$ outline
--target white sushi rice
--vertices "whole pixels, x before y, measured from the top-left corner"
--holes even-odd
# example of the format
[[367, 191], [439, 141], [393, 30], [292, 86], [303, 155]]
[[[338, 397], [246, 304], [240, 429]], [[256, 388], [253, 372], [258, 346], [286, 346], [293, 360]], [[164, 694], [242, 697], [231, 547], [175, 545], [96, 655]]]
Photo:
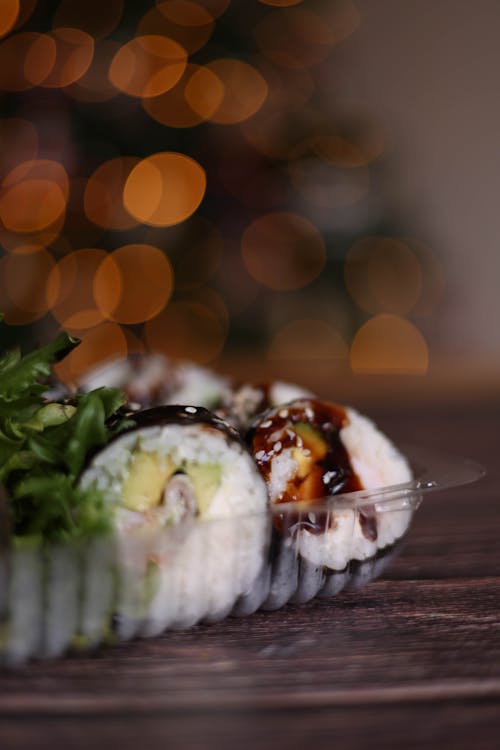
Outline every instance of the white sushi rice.
[[302, 398], [313, 398], [314, 394], [310, 391], [302, 387], [295, 384], [282, 381], [275, 381], [270, 388], [270, 396], [271, 406], [275, 407], [286, 404], [294, 400]]
[[[405, 534], [411, 520], [412, 511], [407, 509], [378, 512], [373, 511], [376, 521], [377, 537], [374, 541], [365, 536], [360, 520], [360, 512], [355, 509], [342, 509], [330, 511], [329, 522], [325, 532], [315, 534], [303, 529], [298, 532], [295, 538], [296, 551], [313, 564], [325, 566], [333, 570], [343, 570], [351, 560], [362, 561], [372, 557], [380, 550], [393, 544]], [[407, 461], [394, 445], [369, 419], [348, 407], [346, 411], [349, 423], [340, 430], [340, 438], [348, 453], [352, 467], [365, 489], [375, 489], [407, 482], [412, 478], [412, 471]], [[293, 458], [291, 448], [274, 457], [268, 488], [272, 499], [278, 498], [299, 467]]]
[[[265, 562], [269, 540], [269, 520], [265, 484], [250, 456], [238, 442], [228, 439], [225, 434], [202, 425], [191, 424], [185, 425], [170, 424], [150, 427], [124, 434], [96, 456], [82, 478], [82, 486], [96, 485], [116, 508], [116, 527], [118, 536], [121, 583], [118, 610], [122, 637], [127, 638], [138, 632], [148, 636], [170, 627], [187, 627], [202, 619], [218, 620], [229, 612], [239, 597], [250, 589]], [[121, 489], [129, 473], [134, 450], [166, 456], [177, 466], [190, 462], [220, 465], [222, 471], [219, 484], [208, 506], [196, 516], [181, 521], [162, 505], [142, 513], [120, 507]]]
[[199, 366], [188, 363], [182, 363], [178, 365], [178, 377], [179, 385], [169, 394], [168, 400], [163, 403], [178, 404], [192, 404], [196, 406], [204, 406], [207, 408], [211, 408], [217, 404], [225, 395], [229, 390], [229, 381], [225, 378], [210, 370]]

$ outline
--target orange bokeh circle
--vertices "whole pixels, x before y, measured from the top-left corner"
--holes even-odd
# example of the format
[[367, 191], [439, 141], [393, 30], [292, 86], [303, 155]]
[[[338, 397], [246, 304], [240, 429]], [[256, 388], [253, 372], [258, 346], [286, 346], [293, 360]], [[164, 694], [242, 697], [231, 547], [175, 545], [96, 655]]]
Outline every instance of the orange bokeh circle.
[[97, 306], [105, 318], [124, 324], [141, 323], [154, 317], [165, 307], [171, 295], [173, 287], [173, 273], [169, 258], [159, 249], [151, 245], [130, 244], [118, 248], [104, 258], [97, 269], [93, 283], [93, 291]]
[[193, 214], [203, 199], [206, 187], [206, 175], [202, 167], [193, 159], [183, 154], [172, 152], [156, 153], [143, 160], [133, 168], [125, 184], [123, 196], [124, 205], [131, 215], [143, 223], [155, 226], [168, 226], [180, 223]]

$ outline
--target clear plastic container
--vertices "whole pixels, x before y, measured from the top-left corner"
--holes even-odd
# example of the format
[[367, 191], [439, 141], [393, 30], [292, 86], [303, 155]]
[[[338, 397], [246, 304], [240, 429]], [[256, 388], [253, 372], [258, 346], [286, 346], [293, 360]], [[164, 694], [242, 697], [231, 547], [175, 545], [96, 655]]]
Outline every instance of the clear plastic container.
[[217, 622], [228, 616], [249, 615], [259, 609], [275, 610], [289, 603], [301, 604], [315, 597], [331, 598], [345, 588], [360, 588], [381, 574], [409, 529], [413, 515], [426, 493], [470, 483], [485, 474], [481, 466], [471, 461], [439, 456], [412, 447], [404, 450], [413, 465], [415, 478], [410, 482], [373, 491], [361, 491], [324, 498], [313, 504], [281, 504], [262, 514], [182, 524], [161, 528], [141, 527], [121, 536], [102, 537], [78, 543], [44, 545], [29, 539], [16, 540], [0, 555], [0, 662], [16, 665], [31, 657], [58, 657], [70, 649], [91, 649], [103, 643], [157, 635], [169, 629], [185, 629], [199, 622]]

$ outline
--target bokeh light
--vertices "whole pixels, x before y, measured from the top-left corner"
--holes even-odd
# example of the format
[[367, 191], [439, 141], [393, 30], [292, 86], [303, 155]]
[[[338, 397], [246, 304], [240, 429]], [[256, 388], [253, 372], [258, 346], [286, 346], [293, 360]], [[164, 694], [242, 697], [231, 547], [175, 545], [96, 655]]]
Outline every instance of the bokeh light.
[[45, 293], [46, 285], [55, 265], [55, 261], [51, 255], [45, 248], [34, 245], [21, 245], [0, 259], [0, 304], [7, 323], [15, 325], [23, 325], [34, 322], [44, 316], [48, 310], [48, 305]]
[[2, 0], [0, 7], [0, 36], [6, 35], [14, 26], [18, 18], [20, 7], [19, 0]]
[[72, 330], [79, 330], [88, 329], [99, 324], [104, 320], [104, 316], [95, 301], [93, 287], [95, 275], [102, 261], [108, 256], [104, 250], [90, 248], [77, 250], [63, 257], [56, 265], [49, 276], [46, 289], [47, 299], [53, 317], [62, 325]]
[[373, 236], [360, 239], [355, 242], [348, 252], [345, 264], [345, 281], [347, 289], [359, 307], [368, 312], [386, 312], [405, 314], [411, 311], [419, 299], [422, 288], [422, 274], [419, 262], [415, 254], [403, 241], [392, 237]]
[[36, 32], [22, 32], [11, 36], [0, 43], [0, 90], [21, 92], [30, 89], [39, 84], [49, 75], [54, 66], [56, 59], [56, 43], [50, 36]]
[[35, 0], [4, 0], [0, 5], [0, 89], [5, 105], [0, 127], [0, 302], [10, 323], [41, 326], [44, 336], [60, 325], [86, 340], [61, 371], [70, 380], [111, 352], [141, 351], [144, 347], [205, 363], [249, 346], [278, 368], [319, 360], [330, 373], [350, 359], [354, 371], [393, 372], [420, 371], [427, 347], [418, 326], [428, 335], [443, 294], [443, 273], [434, 255], [414, 241], [379, 235], [406, 231], [387, 216], [383, 166], [393, 156], [382, 131], [350, 92], [337, 89], [335, 75], [346, 59], [338, 46], [360, 25], [360, 14], [353, 0], [257, 0], [250, 4], [227, 0], [155, 0], [135, 6], [123, 0], [39, 3]]
[[161, 351], [172, 357], [182, 359], [188, 359], [202, 364], [206, 364], [214, 360], [222, 350], [227, 332], [225, 323], [218, 314], [204, 304], [186, 301], [180, 301], [170, 303], [160, 315], [145, 324], [145, 336], [148, 347], [152, 350]]
[[69, 195], [69, 180], [67, 172], [62, 164], [51, 159], [32, 159], [17, 164], [4, 179], [2, 184], [2, 188], [8, 188], [18, 184], [25, 180], [45, 180], [56, 184], [60, 189], [66, 202]]
[[119, 92], [109, 79], [108, 74], [111, 63], [121, 46], [118, 41], [111, 39], [98, 39], [94, 46], [94, 54], [90, 65], [83, 75], [76, 81], [65, 88], [65, 93], [82, 102], [105, 102], [117, 96]]
[[441, 306], [445, 297], [448, 278], [448, 273], [443, 260], [427, 245], [412, 237], [405, 237], [404, 241], [418, 260], [422, 277], [422, 286], [420, 295], [411, 313], [418, 319], [436, 320]]
[[66, 220], [66, 214], [62, 213], [56, 221], [43, 229], [39, 231], [27, 232], [10, 231], [4, 228], [0, 230], [0, 245], [8, 252], [12, 252], [16, 251], [18, 247], [29, 245], [44, 247], [52, 246], [60, 235]]
[[108, 254], [101, 262], [96, 272], [93, 283], [94, 297], [97, 305], [104, 317], [125, 324], [141, 323], [154, 317], [164, 308], [171, 295], [173, 287], [173, 274], [169, 258], [159, 249], [150, 245], [130, 244], [119, 248]]
[[138, 35], [158, 34], [169, 38], [177, 42], [189, 54], [193, 54], [206, 44], [214, 30], [214, 18], [203, 2], [195, 2], [191, 0], [165, 0], [149, 10], [140, 21], [137, 30]]
[[221, 104], [225, 91], [224, 86], [219, 77], [207, 67], [189, 63], [184, 74], [177, 84], [160, 96], [142, 100], [142, 104], [147, 113], [161, 124], [176, 128], [185, 128], [195, 126], [211, 118]]
[[297, 289], [308, 284], [322, 271], [326, 256], [325, 244], [320, 233], [314, 225], [302, 216], [287, 212], [273, 212], [258, 218], [245, 230], [241, 243], [241, 250], [244, 263], [251, 276], [263, 285], [272, 289], [282, 291]]
[[351, 345], [350, 358], [351, 369], [356, 373], [377, 374], [425, 374], [428, 368], [429, 356], [427, 344], [422, 334], [413, 323], [401, 317], [386, 313], [382, 313], [368, 320], [357, 332]]
[[0, 191], [0, 218], [5, 228], [13, 232], [28, 233], [38, 232], [57, 222], [64, 215], [69, 191], [69, 183], [67, 175], [62, 165], [51, 160], [29, 160], [14, 167], [5, 178], [2, 183]]
[[[83, 76], [91, 64], [94, 52], [94, 40], [90, 35], [76, 28], [57, 28], [50, 32], [50, 36], [55, 42], [56, 57], [53, 66], [48, 74], [39, 82], [42, 86], [50, 88], [60, 88], [70, 85]], [[25, 68], [26, 77], [33, 81], [38, 75], [39, 56], [33, 46], [26, 57]]]
[[141, 160], [136, 157], [119, 157], [101, 164], [90, 176], [86, 185], [84, 195], [84, 211], [89, 220], [106, 229], [125, 230], [137, 225], [137, 220], [130, 215], [123, 203], [123, 193], [126, 182], [132, 170]]
[[140, 97], [151, 97], [160, 95], [176, 84], [184, 72], [187, 61], [186, 51], [176, 42], [166, 37], [155, 34], [137, 37], [119, 48], [112, 61], [109, 70], [109, 79], [117, 89], [131, 96]]
[[[46, 159], [34, 159], [23, 162], [12, 169], [2, 182], [0, 190], [0, 218], [5, 228], [15, 233], [34, 233], [46, 230], [55, 225], [59, 227], [64, 217], [69, 190], [69, 181], [65, 169], [57, 162]], [[42, 238], [23, 238], [20, 242], [29, 241], [35, 244], [45, 244]]]
[[18, 232], [35, 232], [45, 228], [57, 220], [64, 212], [66, 204], [61, 190], [58, 185], [47, 180], [35, 179], [28, 179], [14, 185], [3, 193], [0, 199], [0, 218], [7, 229]]
[[327, 360], [342, 360], [348, 358], [348, 348], [340, 332], [331, 324], [325, 321], [316, 319], [297, 319], [288, 323], [279, 330], [270, 342], [267, 355], [270, 360], [283, 360], [323, 362]]
[[[210, 116], [210, 120], [216, 123], [229, 125], [242, 122], [257, 112], [266, 99], [268, 88], [266, 81], [256, 68], [249, 64], [235, 58], [226, 58], [212, 61], [205, 66], [219, 79], [223, 87], [223, 96], [215, 110]], [[195, 112], [199, 110], [200, 117], [206, 117], [206, 99], [202, 94], [207, 81], [206, 74], [202, 68], [192, 76], [186, 91], [187, 101]]]
[[131, 215], [141, 222], [155, 226], [170, 226], [184, 221], [197, 209], [203, 198], [206, 187], [206, 179], [205, 170], [193, 159], [180, 153], [165, 152], [155, 154], [143, 160], [133, 168], [126, 181], [123, 196], [124, 205]]

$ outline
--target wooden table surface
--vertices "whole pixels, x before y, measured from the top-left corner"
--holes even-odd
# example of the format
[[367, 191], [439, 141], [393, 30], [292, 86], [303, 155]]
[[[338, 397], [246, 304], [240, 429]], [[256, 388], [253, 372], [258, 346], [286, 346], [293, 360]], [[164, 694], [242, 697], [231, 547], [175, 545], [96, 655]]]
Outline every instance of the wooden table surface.
[[465, 488], [428, 496], [419, 510], [402, 553], [379, 579], [360, 591], [340, 594], [334, 599], [236, 619], [109, 648], [92, 657], [69, 657], [58, 661], [32, 663], [17, 670], [0, 672], [0, 748], [89, 748], [93, 747], [238, 748], [402, 748], [422, 747], [492, 749], [500, 746], [500, 404], [470, 408], [464, 405], [440, 409], [375, 409], [374, 417], [395, 438], [465, 455], [484, 463], [488, 477]]

